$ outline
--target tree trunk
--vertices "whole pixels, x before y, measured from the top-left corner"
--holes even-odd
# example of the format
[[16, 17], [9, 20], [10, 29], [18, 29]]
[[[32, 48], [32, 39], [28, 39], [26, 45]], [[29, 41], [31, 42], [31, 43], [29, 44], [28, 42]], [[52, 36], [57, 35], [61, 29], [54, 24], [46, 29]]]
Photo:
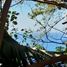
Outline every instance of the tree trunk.
[[3, 37], [4, 30], [6, 19], [8, 11], [10, 7], [10, 5], [12, 1], [13, 0], [6, 0], [4, 5], [3, 8], [0, 20], [0, 48], [1, 48]]

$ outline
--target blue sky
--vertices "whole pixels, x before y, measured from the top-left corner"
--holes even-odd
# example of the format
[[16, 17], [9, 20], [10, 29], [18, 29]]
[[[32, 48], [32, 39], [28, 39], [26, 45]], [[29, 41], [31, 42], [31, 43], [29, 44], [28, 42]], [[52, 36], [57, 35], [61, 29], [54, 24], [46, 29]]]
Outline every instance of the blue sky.
[[[41, 34], [44, 35], [43, 33], [44, 33], [44, 30], [41, 30], [40, 32], [36, 32], [37, 29], [39, 29], [40, 25], [35, 26], [36, 21], [35, 20], [30, 19], [30, 17], [28, 16], [28, 12], [31, 12], [31, 8], [33, 8], [34, 9], [35, 8], [35, 2], [32, 1], [25, 1], [22, 5], [21, 4], [19, 4], [15, 6], [10, 8], [10, 10], [14, 11], [13, 10], [15, 10], [21, 14], [19, 15], [17, 20], [18, 21], [18, 25], [14, 27], [18, 28], [18, 32], [22, 34], [22, 32], [19, 30], [23, 28], [29, 30], [30, 29], [34, 31], [33, 34], [35, 34], [33, 36], [37, 38], [40, 38], [39, 35], [41, 35]], [[57, 8], [53, 16], [51, 19], [48, 23], [49, 23], [49, 25], [52, 25], [55, 24], [54, 22], [56, 21], [59, 20], [59, 17], [58, 16], [60, 14], [61, 17], [60, 18], [64, 17], [67, 14], [67, 10], [62, 8], [62, 10], [58, 10]], [[61, 45], [61, 44], [55, 44], [55, 43], [41, 43], [41, 42], [38, 43], [42, 44], [48, 50], [54, 51], [56, 47], [56, 46], [62, 46], [65, 47], [64, 45]], [[50, 39], [50, 36], [54, 37], [55, 39], [59, 39], [62, 36], [62, 33], [56, 30], [53, 29], [48, 34]], [[62, 25], [62, 22], [66, 21], [66, 18], [63, 19], [62, 21], [59, 22], [54, 28], [60, 29], [59, 30], [64, 31], [65, 26], [64, 25]], [[23, 39], [22, 36], [18, 35], [18, 40], [17, 41], [21, 43], [21, 40]], [[10, 24], [9, 34], [11, 32], [11, 29], [12, 29], [12, 24]], [[31, 40], [30, 39], [27, 39], [27, 42], [31, 43]], [[43, 38], [44, 40], [46, 40], [45, 36], [43, 36], [43, 37], [41, 36], [41, 38]], [[49, 30], [49, 27], [47, 26], [47, 31]], [[42, 17], [39, 17], [39, 19]], [[65, 40], [67, 40], [67, 38]], [[54, 40], [57, 41], [57, 40]], [[58, 40], [60, 42], [60, 41]], [[14, 2], [13, 2], [14, 3]], [[35, 27], [34, 27], [35, 26]], [[64, 39], [63, 39], [64, 40]]]
[[[33, 1], [28, 1], [26, 2], [25, 0], [24, 4], [20, 5], [22, 4], [20, 4], [14, 7], [11, 7], [11, 10], [15, 10], [21, 14], [19, 15], [17, 21], [21, 22], [19, 24], [18, 22], [18, 27], [23, 28], [21, 27], [25, 28], [29, 28], [28, 29], [32, 27], [33, 27], [32, 29], [34, 29], [34, 27], [32, 26], [36, 23], [34, 23], [35, 21], [29, 18], [31, 17], [28, 16], [28, 12], [32, 11], [31, 10], [32, 7], [35, 8]], [[31, 8], [29, 7], [30, 5], [31, 7]], [[21, 26], [19, 25], [22, 24]]]

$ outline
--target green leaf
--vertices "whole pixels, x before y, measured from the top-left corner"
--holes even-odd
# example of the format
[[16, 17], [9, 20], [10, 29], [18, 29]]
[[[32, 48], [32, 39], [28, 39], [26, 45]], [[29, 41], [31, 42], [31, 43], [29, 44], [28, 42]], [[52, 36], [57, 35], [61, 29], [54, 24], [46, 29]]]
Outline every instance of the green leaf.
[[17, 40], [17, 35], [15, 34], [14, 35], [14, 36]]
[[8, 11], [8, 13], [11, 13], [11, 11]]
[[17, 18], [15, 15], [14, 19], [18, 19]]
[[7, 18], [6, 23], [9, 23], [9, 20]]
[[29, 36], [31, 39], [33, 37], [31, 33]]
[[19, 15], [19, 13], [16, 13], [16, 15]]
[[17, 25], [17, 21], [13, 21], [13, 24]]
[[16, 11], [13, 11], [12, 14], [16, 14]]
[[10, 20], [11, 21], [15, 20], [14, 19], [13, 16]]
[[11, 17], [11, 21], [13, 21], [15, 19], [15, 15], [12, 15]]
[[24, 31], [24, 29], [21, 29], [21, 31]]

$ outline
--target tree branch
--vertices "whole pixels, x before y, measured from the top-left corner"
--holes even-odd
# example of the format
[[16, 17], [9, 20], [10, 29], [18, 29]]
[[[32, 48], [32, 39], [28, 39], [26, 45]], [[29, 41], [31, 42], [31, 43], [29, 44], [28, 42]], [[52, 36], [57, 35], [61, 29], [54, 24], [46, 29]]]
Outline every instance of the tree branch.
[[17, 6], [15, 5], [17, 5], [23, 1], [24, 0], [22, 0], [16, 3], [9, 7]]
[[31, 65], [27, 66], [28, 67], [45, 67], [43, 66], [47, 65], [51, 64], [49, 65], [54, 64], [57, 62], [62, 61], [67, 61], [67, 55], [62, 55], [58, 57], [54, 57], [50, 60], [46, 60], [43, 62], [37, 62]]
[[55, 1], [51, 1], [45, 0], [34, 0], [32, 1], [37, 1], [38, 2], [50, 4], [54, 5], [65, 8], [67, 9], [67, 4], [63, 3], [59, 3]]

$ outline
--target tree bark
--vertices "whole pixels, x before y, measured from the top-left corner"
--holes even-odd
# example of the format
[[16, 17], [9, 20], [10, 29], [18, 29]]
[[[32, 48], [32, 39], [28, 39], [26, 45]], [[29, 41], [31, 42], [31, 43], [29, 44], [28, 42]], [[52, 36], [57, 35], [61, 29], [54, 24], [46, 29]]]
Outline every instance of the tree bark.
[[6, 0], [4, 5], [3, 8], [0, 20], [0, 48], [1, 48], [3, 37], [5, 24], [8, 11], [10, 7], [12, 0]]

